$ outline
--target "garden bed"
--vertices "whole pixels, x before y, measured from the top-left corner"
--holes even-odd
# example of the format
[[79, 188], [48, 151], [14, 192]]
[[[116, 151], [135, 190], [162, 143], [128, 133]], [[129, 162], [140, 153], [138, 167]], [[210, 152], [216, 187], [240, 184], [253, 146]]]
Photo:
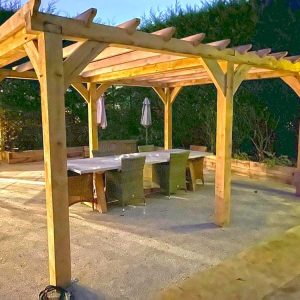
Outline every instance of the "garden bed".
[[[44, 157], [44, 153], [43, 150], [29, 150], [27, 151], [18, 151], [14, 152], [8, 151], [3, 151], [2, 154], [2, 160], [7, 163], [10, 164], [22, 163], [31, 162], [43, 161]], [[68, 158], [77, 157], [84, 157], [84, 147], [70, 147], [72, 148], [67, 148], [67, 156]]]
[[[290, 184], [294, 184], [294, 173], [297, 169], [295, 167], [279, 166], [269, 167], [264, 163], [249, 161], [244, 160], [232, 159], [231, 166], [233, 173], [246, 176], [253, 178], [259, 177], [262, 178], [269, 178], [276, 179], [284, 183]], [[216, 160], [216, 156], [213, 155], [205, 158], [205, 168], [209, 170], [215, 170]]]

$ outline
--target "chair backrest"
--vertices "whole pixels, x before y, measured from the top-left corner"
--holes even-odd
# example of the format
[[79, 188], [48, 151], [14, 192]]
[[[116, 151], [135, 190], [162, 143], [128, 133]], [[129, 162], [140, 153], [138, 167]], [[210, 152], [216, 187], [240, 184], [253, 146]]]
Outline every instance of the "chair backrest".
[[98, 157], [113, 156], [114, 154], [114, 153], [109, 151], [105, 152], [104, 152], [97, 150], [92, 150], [93, 157]]
[[140, 145], [142, 146], [138, 146], [138, 151], [141, 152], [149, 152], [154, 151], [156, 150], [154, 145]]
[[207, 152], [207, 148], [206, 146], [194, 145], [190, 145], [190, 150], [195, 151]]
[[140, 156], [142, 157], [125, 157], [121, 159], [121, 171], [123, 172], [127, 172], [139, 174], [142, 174], [143, 172], [146, 157], [144, 156]]
[[189, 157], [190, 151], [183, 151], [185, 152], [177, 153], [171, 153], [170, 156], [170, 163], [169, 161], [170, 167], [170, 177], [173, 177], [169, 180], [172, 180], [172, 178], [183, 177], [185, 181], [186, 168], [187, 162]]

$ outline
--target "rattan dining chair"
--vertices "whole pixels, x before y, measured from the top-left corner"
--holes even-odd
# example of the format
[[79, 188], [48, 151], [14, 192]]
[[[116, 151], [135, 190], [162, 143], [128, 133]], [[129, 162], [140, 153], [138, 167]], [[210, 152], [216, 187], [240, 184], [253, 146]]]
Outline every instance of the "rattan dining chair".
[[190, 145], [190, 150], [192, 151], [196, 151], [207, 152], [207, 148], [206, 146], [194, 145]]
[[103, 152], [103, 151], [96, 150], [92, 150], [93, 157], [103, 157], [116, 155], [112, 152], [110, 151]]
[[[186, 173], [188, 185], [188, 189], [194, 191], [196, 191], [197, 181], [199, 178], [202, 182], [204, 186], [204, 170], [203, 172], [204, 166], [204, 157], [196, 159], [192, 160], [189, 160], [188, 165], [187, 163]], [[193, 151], [207, 152], [207, 147], [205, 146], [194, 145], [190, 145], [190, 150]]]
[[170, 197], [170, 195], [176, 193], [176, 191], [180, 189], [187, 190], [186, 181], [186, 167], [190, 151], [186, 151], [179, 153], [170, 153], [170, 159], [168, 163], [154, 164], [155, 175], [155, 179], [160, 186], [161, 191], [166, 194]]
[[143, 171], [145, 163], [145, 157], [125, 157], [121, 159], [121, 170], [114, 170], [106, 172], [106, 190], [107, 196], [109, 201], [119, 200], [121, 203], [124, 211], [124, 206], [130, 204], [135, 205], [143, 203], [146, 204], [143, 186]]
[[138, 147], [138, 152], [147, 152], [156, 151], [156, 149], [154, 145], [141, 145], [139, 146]]
[[93, 203], [93, 209], [95, 203], [94, 199], [93, 184], [93, 174], [84, 174], [80, 175], [74, 172], [68, 171], [68, 190], [69, 206], [82, 202], [89, 202]]

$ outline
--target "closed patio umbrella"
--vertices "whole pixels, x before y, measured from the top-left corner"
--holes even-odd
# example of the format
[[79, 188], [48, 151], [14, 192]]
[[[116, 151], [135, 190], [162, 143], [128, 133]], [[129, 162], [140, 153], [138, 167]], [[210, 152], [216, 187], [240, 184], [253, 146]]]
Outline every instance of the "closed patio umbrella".
[[103, 95], [98, 99], [97, 104], [97, 124], [103, 129], [105, 129], [107, 126], [107, 122], [105, 106], [105, 99]]
[[152, 125], [151, 114], [150, 100], [147, 98], [145, 98], [143, 102], [142, 114], [141, 119], [141, 125], [145, 127], [146, 129], [146, 144], [148, 144], [148, 127], [150, 127]]

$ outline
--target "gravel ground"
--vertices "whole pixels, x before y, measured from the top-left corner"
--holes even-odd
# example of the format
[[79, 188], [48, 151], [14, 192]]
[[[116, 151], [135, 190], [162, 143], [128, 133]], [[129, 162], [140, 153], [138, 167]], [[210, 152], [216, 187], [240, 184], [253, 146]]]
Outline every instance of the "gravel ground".
[[[224, 229], [216, 227], [213, 223], [214, 191], [213, 173], [206, 173], [206, 186], [200, 186], [197, 192], [180, 192], [170, 199], [158, 194], [153, 195], [147, 199], [147, 207], [128, 207], [124, 215], [119, 207], [111, 207], [107, 215], [102, 215], [81, 204], [76, 205], [70, 209], [72, 269], [74, 281], [73, 290], [78, 295], [76, 299], [152, 299], [158, 291], [189, 277], [194, 273], [205, 270], [259, 242], [299, 224], [300, 210], [300, 203], [294, 195], [293, 187], [272, 181], [255, 180], [237, 176], [233, 177], [232, 204], [232, 224]], [[17, 165], [0, 165], [0, 299], [36, 299], [38, 294], [48, 283], [46, 214], [42, 164], [37, 163]]]

